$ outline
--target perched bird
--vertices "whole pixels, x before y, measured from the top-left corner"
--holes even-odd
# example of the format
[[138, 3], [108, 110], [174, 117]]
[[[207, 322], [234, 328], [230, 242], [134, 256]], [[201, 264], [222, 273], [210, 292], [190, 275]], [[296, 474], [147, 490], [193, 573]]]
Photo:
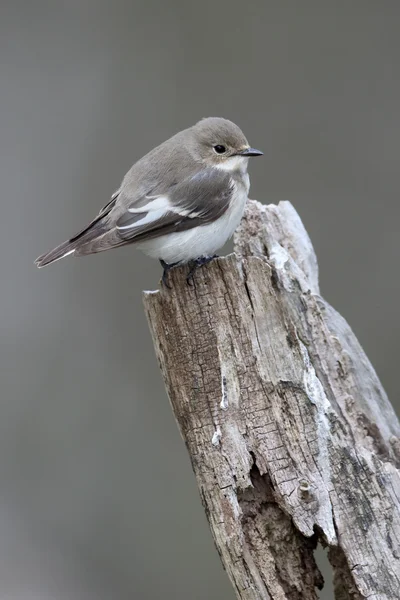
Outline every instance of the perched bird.
[[189, 262], [190, 269], [187, 279], [190, 284], [196, 268], [210, 261], [231, 236], [238, 225], [243, 214], [250, 186], [247, 170], [249, 157], [262, 155], [261, 151], [251, 148], [240, 128], [230, 121], [222, 118], [211, 117], [203, 119], [193, 126], [178, 133], [151, 151], [133, 165], [124, 178], [120, 187], [92, 222], [71, 238], [35, 261], [38, 267], [43, 267], [68, 255], [80, 256], [99, 252], [131, 243], [148, 255], [159, 260], [163, 268], [163, 282], [167, 285], [167, 274], [171, 267]]

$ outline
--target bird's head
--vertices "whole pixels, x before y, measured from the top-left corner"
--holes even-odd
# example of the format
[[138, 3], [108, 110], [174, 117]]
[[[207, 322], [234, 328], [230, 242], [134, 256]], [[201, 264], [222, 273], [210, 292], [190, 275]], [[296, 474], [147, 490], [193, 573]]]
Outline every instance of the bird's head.
[[215, 117], [210, 117], [201, 120], [188, 130], [186, 130], [188, 135], [189, 149], [194, 159], [202, 162], [208, 167], [218, 168], [229, 171], [240, 170], [247, 170], [248, 157], [258, 156], [262, 155], [262, 152], [250, 147], [248, 141], [239, 127], [232, 122], [226, 119]]

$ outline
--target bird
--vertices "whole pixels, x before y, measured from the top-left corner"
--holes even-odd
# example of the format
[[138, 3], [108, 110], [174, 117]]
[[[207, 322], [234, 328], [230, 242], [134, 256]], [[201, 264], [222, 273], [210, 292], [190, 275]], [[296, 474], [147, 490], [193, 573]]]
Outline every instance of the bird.
[[193, 284], [193, 277], [197, 268], [209, 262], [216, 257], [216, 253], [234, 233], [243, 215], [250, 187], [249, 175], [247, 171], [249, 158], [262, 155], [261, 151], [251, 147], [241, 129], [231, 121], [220, 117], [208, 117], [179, 132], [149, 152], [136, 162], [126, 174], [119, 188], [91, 222], [75, 235], [49, 252], [38, 257], [34, 263], [40, 268], [71, 255], [79, 257], [131, 244], [149, 256], [159, 260], [163, 269], [162, 281], [168, 288], [168, 273], [174, 266], [188, 264], [190, 269], [186, 279], [189, 284]]

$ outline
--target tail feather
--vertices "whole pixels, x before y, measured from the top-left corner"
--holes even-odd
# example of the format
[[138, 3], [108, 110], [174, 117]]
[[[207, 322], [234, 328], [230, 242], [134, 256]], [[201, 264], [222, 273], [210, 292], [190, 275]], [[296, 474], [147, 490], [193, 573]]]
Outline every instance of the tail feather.
[[94, 252], [102, 250], [89, 247], [84, 250], [84, 246], [97, 238], [101, 238], [107, 230], [105, 223], [107, 216], [116, 204], [120, 192], [116, 192], [92, 222], [74, 236], [61, 244], [49, 252], [38, 257], [35, 261], [35, 263], [39, 269], [76, 252], [77, 256]]
[[61, 259], [76, 252], [76, 255], [79, 255], [79, 250], [86, 244], [103, 235], [104, 230], [101, 222], [97, 221], [92, 225], [86, 228], [72, 238], [64, 242], [49, 252], [38, 257], [35, 261], [36, 267], [41, 268]]
[[35, 261], [36, 267], [40, 268], [57, 261], [71, 254], [75, 251], [77, 245], [76, 242], [72, 242], [69, 240], [67, 240], [49, 252], [42, 255], [38, 257]]

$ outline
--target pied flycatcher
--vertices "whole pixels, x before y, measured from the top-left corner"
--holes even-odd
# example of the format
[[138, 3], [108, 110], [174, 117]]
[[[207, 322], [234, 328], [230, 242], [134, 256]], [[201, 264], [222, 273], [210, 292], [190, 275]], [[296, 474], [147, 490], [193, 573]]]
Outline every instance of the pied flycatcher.
[[68, 255], [79, 256], [95, 253], [131, 243], [151, 257], [159, 259], [163, 268], [163, 282], [167, 285], [166, 277], [169, 269], [177, 264], [190, 263], [190, 271], [187, 279], [190, 284], [195, 268], [210, 261], [231, 236], [242, 218], [250, 186], [247, 170], [249, 157], [262, 155], [261, 151], [251, 148], [240, 128], [230, 121], [222, 118], [211, 117], [202, 120], [193, 126], [178, 133], [151, 151], [133, 165], [124, 178], [120, 187], [112, 196], [110, 200], [91, 223], [70, 239], [36, 260], [37, 267], [43, 267]]

